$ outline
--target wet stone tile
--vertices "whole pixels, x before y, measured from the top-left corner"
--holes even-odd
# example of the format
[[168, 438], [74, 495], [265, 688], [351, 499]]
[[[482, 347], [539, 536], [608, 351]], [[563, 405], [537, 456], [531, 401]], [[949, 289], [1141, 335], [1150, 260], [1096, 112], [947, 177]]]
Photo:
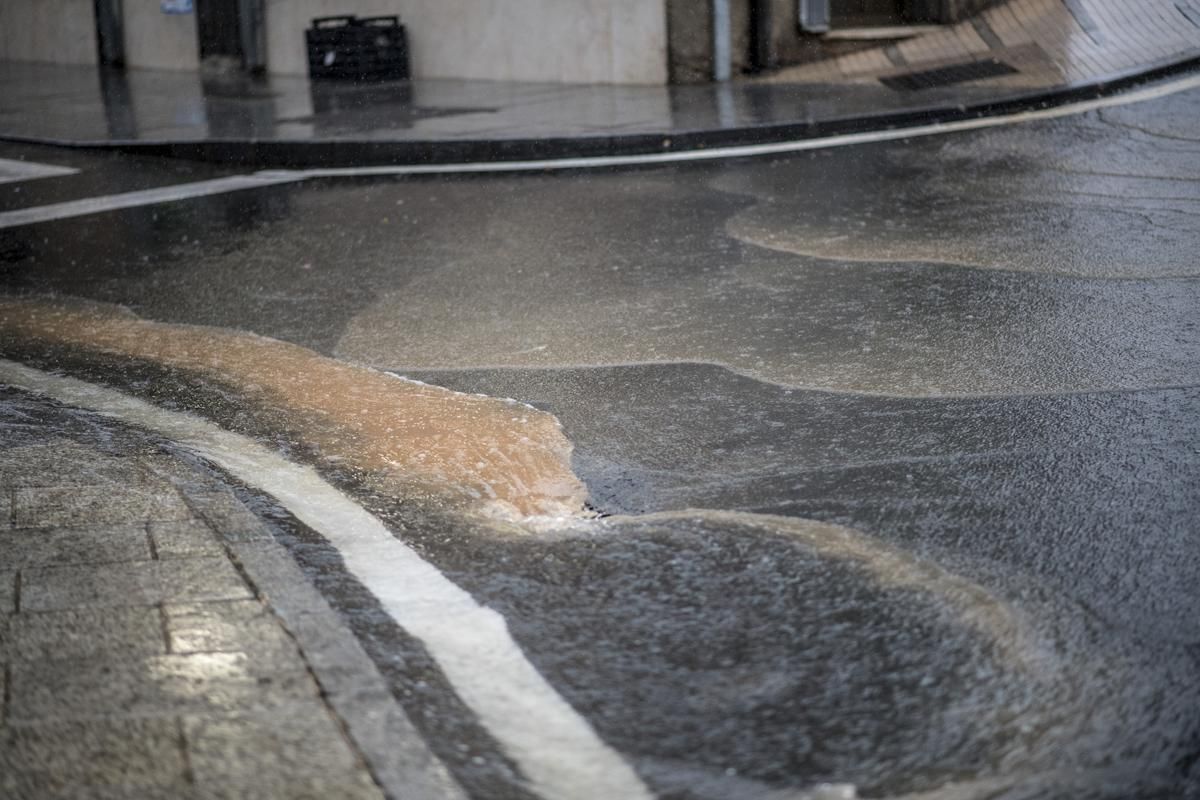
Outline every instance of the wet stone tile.
[[167, 628], [172, 653], [209, 652], [246, 652], [256, 657], [300, 657], [295, 643], [272, 613], [256, 599], [195, 604], [165, 605]]
[[22, 578], [22, 607], [31, 611], [45, 611], [98, 606], [146, 606], [166, 601], [187, 602], [251, 598], [252, 593], [230, 562], [225, 557], [200, 557], [100, 565], [32, 568], [24, 571]]
[[139, 786], [134, 789], [121, 786], [86, 786], [72, 787], [56, 792], [49, 796], [45, 796], [43, 800], [192, 800], [195, 796], [194, 787], [182, 780], [174, 783], [156, 787]]
[[257, 800], [326, 800], [331, 797], [340, 800], [381, 800], [385, 797], [380, 789], [365, 771], [317, 776], [291, 776], [249, 777], [206, 782], [196, 786], [194, 797], [198, 800], [243, 800], [248, 797], [253, 797]]
[[0, 549], [11, 566], [18, 567], [99, 563], [125, 561], [150, 560], [151, 554], [145, 528], [141, 525], [124, 525], [70, 528], [23, 528], [0, 532]]
[[222, 556], [211, 557], [183, 558], [159, 562], [162, 585], [162, 597], [164, 601], [179, 603], [243, 599], [253, 598], [253, 593], [229, 560]]
[[143, 791], [165, 788], [184, 780], [183, 752], [175, 719], [147, 720], [98, 720], [82, 722], [48, 722], [0, 728], [0, 797], [96, 796], [107, 791], [113, 796], [142, 797]]
[[0, 613], [15, 613], [15, 598], [16, 594], [15, 590], [16, 572], [7, 570], [0, 570]]
[[260, 519], [251, 512], [229, 491], [211, 492], [187, 493], [187, 501], [194, 511], [205, 519], [223, 540], [230, 542], [251, 542], [272, 540], [272, 536]]
[[[12, 658], [13, 645], [12, 644], [12, 615], [0, 613], [0, 665]], [[0, 672], [4, 671], [0, 666]]]
[[358, 762], [339, 726], [323, 703], [315, 702], [282, 705], [266, 713], [243, 713], [230, 716], [189, 716], [184, 718], [184, 728], [190, 761], [198, 783], [236, 779], [257, 779], [268, 783], [292, 777], [335, 775], [356, 772]]
[[211, 528], [201, 520], [195, 519], [159, 521], [150, 522], [148, 528], [154, 543], [157, 556], [161, 559], [202, 555], [224, 555], [224, 549]]
[[323, 689], [328, 695], [357, 693], [377, 686], [378, 676], [362, 646], [352, 633], [345, 628], [337, 614], [290, 557], [278, 550], [276, 545], [235, 545], [238, 560], [253, 578], [262, 594], [269, 599], [273, 613], [291, 636], [303, 644], [304, 657], [319, 677]]
[[318, 690], [302, 662], [258, 661], [241, 652], [159, 656], [133, 660], [83, 659], [12, 663], [9, 719], [20, 722], [48, 719], [84, 719], [120, 715], [145, 716], [187, 712], [226, 711], [274, 707], [303, 698], [314, 699]]
[[166, 645], [161, 616], [157, 609], [145, 607], [117, 607], [113, 608], [26, 613], [13, 617], [10, 629], [10, 659], [29, 661], [102, 657], [129, 659], [166, 654]]
[[26, 569], [22, 575], [22, 609], [30, 611], [48, 611], [83, 607], [106, 606], [151, 605], [160, 602], [162, 595], [158, 570], [159, 562], [146, 561], [90, 566], [47, 567]]
[[123, 486], [118, 490], [108, 486], [61, 486], [18, 488], [14, 491], [14, 522], [17, 527], [30, 527], [104, 525], [144, 522], [151, 520], [187, 519], [191, 514], [180, 496], [167, 485], [142, 488]]
[[224, 488], [212, 489], [205, 488], [198, 490], [185, 490], [185, 496], [190, 506], [198, 513], [204, 516], [212, 514], [219, 515], [244, 510], [244, 506], [233, 493]]
[[92, 487], [108, 484], [136, 485], [145, 479], [136, 459], [109, 455], [92, 448], [62, 439], [51, 439], [44, 443], [0, 450], [0, 485], [16, 487], [55, 487], [59, 486]]
[[211, 515], [205, 518], [224, 541], [231, 543], [254, 543], [274, 540], [271, 533], [259, 518], [247, 510], [243, 510], [220, 515]]

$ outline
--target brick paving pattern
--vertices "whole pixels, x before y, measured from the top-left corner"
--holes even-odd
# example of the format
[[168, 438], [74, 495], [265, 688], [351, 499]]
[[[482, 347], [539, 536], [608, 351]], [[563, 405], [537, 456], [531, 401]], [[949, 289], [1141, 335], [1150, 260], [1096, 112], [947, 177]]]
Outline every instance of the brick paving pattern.
[[252, 553], [272, 537], [228, 489], [175, 457], [100, 436], [95, 447], [74, 437], [12, 442], [12, 424], [0, 426], [0, 594], [0, 796], [7, 798], [87, 797], [188, 798], [380, 798], [382, 793], [325, 694], [295, 639], [231, 558], [231, 541]]
[[882, 78], [954, 64], [997, 59], [1017, 69], [1017, 73], [966, 82], [957, 85], [1021, 89], [1045, 88], [1099, 79], [1155, 63], [1196, 54], [1200, 47], [1200, 0], [1008, 0], [985, 11], [974, 19], [928, 32], [903, 41], [779, 71], [760, 80], [776, 83], [873, 83]]

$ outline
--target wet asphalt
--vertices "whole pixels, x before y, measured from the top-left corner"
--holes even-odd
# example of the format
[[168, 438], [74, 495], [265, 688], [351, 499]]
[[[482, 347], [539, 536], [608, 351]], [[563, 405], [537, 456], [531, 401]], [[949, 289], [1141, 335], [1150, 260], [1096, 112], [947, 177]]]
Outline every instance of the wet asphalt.
[[[8, 294], [81, 298], [127, 306], [144, 318], [247, 330], [453, 389], [515, 398], [556, 414], [575, 447], [573, 463], [604, 520], [531, 535], [455, 518], [378, 494], [362, 477], [321, 466], [477, 599], [502, 612], [523, 649], [555, 686], [664, 798], [783, 798], [821, 781], [852, 784], [866, 797], [1200, 797], [1200, 208], [1200, 92], [1070, 118], [786, 157], [599, 173], [309, 182], [0, 230], [0, 286]], [[479, 797], [526, 797], [520, 774], [440, 680], [419, 646], [386, 619], [316, 537], [261, 497], [256, 501], [393, 680], [398, 697], [466, 787]], [[5, 353], [152, 397], [271, 441], [303, 441], [303, 427], [255, 409], [233, 389], [110, 356], [90, 357], [7, 344]], [[0, 186], [5, 208], [223, 175], [209, 166], [4, 145], [0, 155], [78, 166], [80, 175]]]

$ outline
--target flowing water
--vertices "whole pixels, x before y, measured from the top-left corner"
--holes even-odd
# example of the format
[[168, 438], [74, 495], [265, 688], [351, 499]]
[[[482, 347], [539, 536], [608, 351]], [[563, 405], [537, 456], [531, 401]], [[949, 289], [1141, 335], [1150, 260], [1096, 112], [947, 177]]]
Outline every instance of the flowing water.
[[[1172, 647], [1109, 628], [1068, 591], [1000, 564], [975, 562], [961, 572], [846, 526], [757, 513], [688, 509], [596, 518], [585, 511], [586, 489], [571, 467], [572, 447], [555, 417], [519, 402], [454, 391], [339, 362], [295, 345], [231, 330], [150, 322], [113, 307], [15, 299], [0, 301], [0, 327], [8, 353], [40, 364], [153, 364], [177, 408], [212, 417], [213, 411], [189, 386], [218, 387], [246, 415], [215, 421], [255, 433], [264, 408], [283, 421], [283, 436], [325, 473], [352, 474], [365, 500], [399, 509], [407, 540], [483, 605], [501, 612], [536, 668], [656, 790], [679, 798], [779, 797], [819, 781], [858, 787], [867, 796], [959, 797], [1151, 796], [1178, 790], [1181, 774], [1192, 768], [1200, 723], [1195, 657], [1184, 642]], [[108, 379], [137, 394], [155, 390], [110, 370]], [[278, 445], [280, 432], [257, 430], [259, 438]]]

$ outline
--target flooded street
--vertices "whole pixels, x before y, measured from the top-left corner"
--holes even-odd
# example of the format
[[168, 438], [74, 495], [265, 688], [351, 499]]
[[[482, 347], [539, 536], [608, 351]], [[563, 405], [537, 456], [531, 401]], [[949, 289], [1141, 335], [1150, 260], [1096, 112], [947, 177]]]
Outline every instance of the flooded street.
[[[705, 163], [488, 175], [307, 178], [0, 227], [0, 473], [20, 477], [38, 435], [85, 449], [97, 438], [170, 455], [253, 511], [349, 630], [430, 753], [467, 797], [711, 800], [1200, 798], [1200, 89], [1145, 102], [982, 130]], [[1, 144], [0, 156], [77, 169], [77, 174], [0, 184], [0, 213], [55, 205], [107, 194], [222, 179], [238, 171], [167, 159]]]

